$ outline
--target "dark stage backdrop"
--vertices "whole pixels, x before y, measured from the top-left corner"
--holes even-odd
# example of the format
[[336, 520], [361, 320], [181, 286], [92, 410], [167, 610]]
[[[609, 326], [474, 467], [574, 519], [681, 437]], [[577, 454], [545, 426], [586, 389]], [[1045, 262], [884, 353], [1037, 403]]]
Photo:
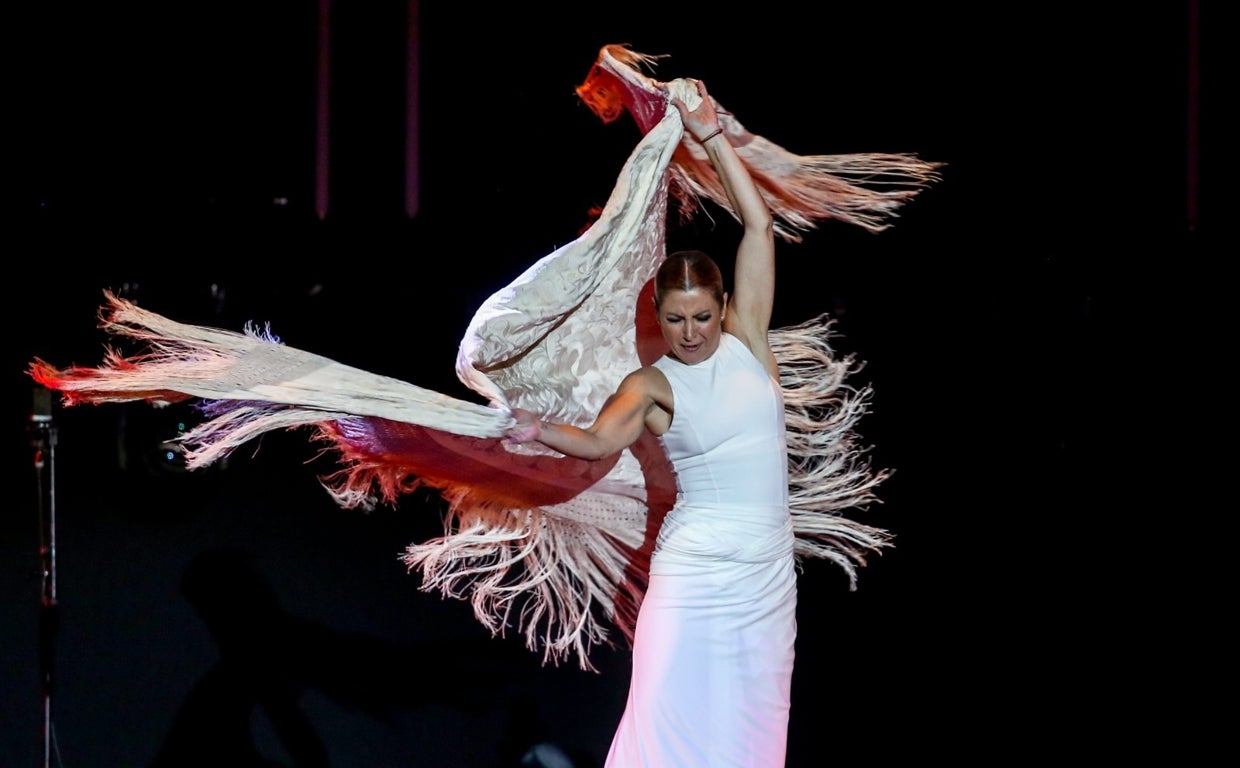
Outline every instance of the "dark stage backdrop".
[[[29, 426], [34, 405], [28, 361], [96, 365], [106, 342], [94, 324], [105, 288], [180, 320], [232, 328], [265, 323], [288, 344], [450, 394], [470, 397], [453, 375], [456, 344], [476, 306], [535, 260], [573, 238], [607, 196], [638, 132], [629, 117], [604, 126], [573, 94], [605, 43], [663, 55], [657, 77], [697, 76], [750, 129], [798, 153], [911, 152], [948, 163], [943, 178], [880, 236], [829, 225], [780, 250], [779, 325], [830, 310], [839, 320], [839, 350], [867, 361], [859, 380], [875, 387], [874, 411], [860, 424], [877, 464], [896, 471], [865, 518], [896, 533], [896, 547], [863, 570], [857, 592], [827, 563], [807, 562], [802, 577], [789, 768], [909, 756], [989, 765], [1073, 747], [1082, 760], [1179, 740], [1142, 726], [1162, 717], [1144, 694], [1174, 681], [1150, 667], [1134, 677], [1128, 663], [1156, 627], [1184, 620], [1146, 569], [1129, 567], [1126, 535], [1154, 491], [1119, 474], [1138, 451], [1127, 401], [1134, 358], [1188, 327], [1186, 285], [1196, 285], [1210, 200], [1201, 194], [1192, 5], [1168, 2], [1141, 13], [1092, 4], [764, 3], [739, 8], [698, 3], [546, 10], [527, 5], [357, 8], [336, 2], [325, 25], [314, 2], [283, 2], [14, 10], [19, 60], [10, 72], [6, 206], [10, 215], [6, 317], [10, 502], [0, 524], [0, 768], [38, 766], [43, 753], [41, 673], [52, 659], [55, 764], [80, 768], [195, 764], [184, 755], [231, 754], [228, 765], [310, 765], [298, 756], [321, 748], [333, 768], [397, 766], [508, 768], [537, 742], [555, 744], [580, 768], [600, 765], [625, 699], [628, 657], [623, 646], [597, 652], [598, 672], [543, 665], [513, 637], [490, 637], [462, 601], [424, 593], [397, 560], [405, 544], [438, 531], [440, 501], [422, 494], [370, 513], [338, 509], [315, 479], [331, 467], [299, 433], [269, 435], [213, 469], [188, 474], [160, 446], [187, 413], [128, 405], [53, 409], [55, 483], [39, 486]], [[41, 537], [54, 510], [59, 626], [40, 643]], [[717, 248], [731, 243], [732, 224], [717, 215], [671, 235]], [[280, 706], [251, 710], [257, 696]]]

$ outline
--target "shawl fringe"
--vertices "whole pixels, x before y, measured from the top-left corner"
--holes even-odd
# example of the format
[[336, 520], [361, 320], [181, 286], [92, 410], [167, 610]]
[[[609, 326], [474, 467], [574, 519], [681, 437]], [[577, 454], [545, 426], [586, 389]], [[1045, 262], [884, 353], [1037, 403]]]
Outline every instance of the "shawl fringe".
[[848, 379], [862, 369], [855, 356], [837, 357], [829, 344], [835, 336], [833, 319], [824, 314], [797, 325], [772, 330], [769, 337], [780, 368], [780, 380], [784, 395], [789, 468], [790, 506], [796, 538], [795, 551], [799, 559], [826, 558], [846, 571], [852, 591], [857, 587], [857, 568], [865, 565], [867, 556], [891, 546], [893, 535], [886, 530], [854, 521], [842, 513], [864, 511], [871, 503], [882, 503], [874, 491], [892, 472], [872, 468], [868, 446], [860, 445], [857, 423], [868, 411], [873, 389], [849, 385]]

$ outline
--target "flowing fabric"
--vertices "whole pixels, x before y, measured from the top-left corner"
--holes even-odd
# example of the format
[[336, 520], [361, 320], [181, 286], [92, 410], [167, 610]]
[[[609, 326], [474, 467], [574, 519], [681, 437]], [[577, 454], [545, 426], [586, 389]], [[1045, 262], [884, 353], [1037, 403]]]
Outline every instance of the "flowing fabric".
[[[285, 345], [267, 329], [249, 326], [237, 331], [182, 324], [106, 292], [99, 317], [108, 334], [144, 344], [144, 352], [127, 356], [109, 348], [100, 366], [59, 368], [37, 358], [29, 368], [36, 382], [61, 393], [63, 404], [146, 401], [156, 405], [190, 400], [198, 404], [205, 419], [179, 437], [190, 470], [210, 465], [265, 431], [302, 428], [338, 458], [339, 469], [320, 479], [343, 508], [374, 509], [423, 486], [437, 490], [448, 506], [443, 536], [410, 544], [401, 559], [421, 576], [421, 589], [471, 601], [476, 618], [496, 634], [517, 631], [549, 662], [574, 657], [587, 670], [592, 646], [615, 642], [615, 629], [631, 641], [657, 529], [676, 492], [667, 453], [651, 435], [604, 462], [568, 458], [537, 444], [507, 445], [500, 439], [512, 422], [511, 407], [526, 408], [554, 420], [587, 426], [626, 373], [657, 358], [665, 349], [653, 314], [650, 280], [664, 256], [669, 200], [675, 200], [686, 216], [701, 195], [732, 211], [700, 146], [684, 132], [678, 110], [667, 99], [675, 93], [692, 107], [700, 98], [691, 80], [654, 81], [635, 69], [652, 59], [619, 46], [606, 46], [578, 93], [606, 122], [615, 119], [614, 104], [633, 113], [642, 132], [597, 220], [574, 240], [540, 259], [478, 308], [459, 346], [455, 372], [482, 402], [454, 398]], [[842, 512], [867, 507], [887, 472], [872, 469], [853, 428], [868, 406], [870, 391], [846, 383], [858, 364], [831, 351], [832, 321], [822, 314], [796, 326], [771, 330], [786, 405], [790, 496], [797, 557], [828, 558], [844, 569], [855, 589], [856, 568], [891, 542], [889, 532], [849, 519]], [[906, 155], [797, 156], [751, 133], [723, 111], [725, 133], [754, 174], [779, 221], [778, 233], [790, 241], [822, 219], [838, 218], [874, 231], [936, 176], [937, 165]], [[877, 193], [858, 181], [859, 173], [881, 186]]]

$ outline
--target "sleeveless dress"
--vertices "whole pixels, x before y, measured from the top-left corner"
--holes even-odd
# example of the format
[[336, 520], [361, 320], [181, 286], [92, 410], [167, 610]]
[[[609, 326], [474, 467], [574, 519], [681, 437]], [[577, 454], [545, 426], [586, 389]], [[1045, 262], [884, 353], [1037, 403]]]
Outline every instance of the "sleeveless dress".
[[629, 697], [606, 761], [607, 768], [783, 768], [785, 759], [795, 635], [796, 583], [794, 564], [794, 534], [788, 506], [788, 472], [781, 388], [742, 342], [725, 332], [714, 356], [692, 367], [666, 356], [653, 363], [671, 383], [674, 407], [672, 425], [661, 438], [677, 473], [677, 498], [660, 529], [651, 562], [649, 585], [636, 622]]

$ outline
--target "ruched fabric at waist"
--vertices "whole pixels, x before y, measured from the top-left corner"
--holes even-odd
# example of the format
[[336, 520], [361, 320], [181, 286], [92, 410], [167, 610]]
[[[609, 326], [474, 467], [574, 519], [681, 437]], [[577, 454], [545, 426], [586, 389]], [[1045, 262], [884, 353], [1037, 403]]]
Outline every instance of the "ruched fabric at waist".
[[661, 566], [676, 564], [700, 564], [716, 561], [747, 563], [772, 562], [791, 555], [794, 547], [794, 536], [791, 517], [786, 507], [772, 506], [712, 504], [690, 504], [681, 501], [664, 518], [657, 540], [651, 572], [656, 573]]

